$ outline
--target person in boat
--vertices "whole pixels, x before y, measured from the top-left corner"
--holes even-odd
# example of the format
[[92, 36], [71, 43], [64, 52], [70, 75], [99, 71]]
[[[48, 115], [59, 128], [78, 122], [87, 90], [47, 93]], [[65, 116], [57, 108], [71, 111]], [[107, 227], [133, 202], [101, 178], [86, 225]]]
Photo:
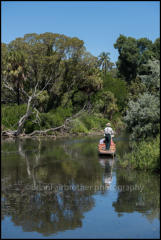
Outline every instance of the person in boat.
[[103, 180], [102, 178], [103, 182], [104, 186], [105, 184], [106, 190], [108, 190], [112, 182], [112, 172], [114, 161], [112, 158], [108, 159], [100, 158], [99, 161], [100, 165], [104, 168], [105, 172], [104, 170]]
[[100, 139], [99, 144], [104, 144], [105, 142], [105, 138], [101, 138], [103, 139]]
[[111, 125], [112, 124], [108, 123], [107, 122], [106, 127], [104, 130], [105, 142], [106, 146], [106, 150], [109, 150], [110, 148], [111, 142], [111, 138], [114, 134], [114, 132], [112, 128], [111, 129]]

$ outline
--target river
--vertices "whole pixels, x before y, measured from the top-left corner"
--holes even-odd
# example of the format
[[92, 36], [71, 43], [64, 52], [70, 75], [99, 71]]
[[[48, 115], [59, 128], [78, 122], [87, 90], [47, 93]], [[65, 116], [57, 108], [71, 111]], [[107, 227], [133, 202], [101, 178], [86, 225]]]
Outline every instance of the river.
[[1, 168], [2, 184], [1, 196], [2, 238], [16, 238], [20, 239], [27, 238], [70, 238], [124, 238], [160, 238], [160, 182], [159, 175], [151, 174], [146, 172], [120, 169], [117, 165], [117, 155], [126, 150], [127, 142], [120, 138], [115, 138], [117, 153], [114, 159], [109, 157], [103, 158], [98, 155], [97, 147], [100, 136], [84, 136], [86, 137], [65, 138], [54, 140], [52, 138], [14, 139], [2, 140], [1, 150], [2, 164]]

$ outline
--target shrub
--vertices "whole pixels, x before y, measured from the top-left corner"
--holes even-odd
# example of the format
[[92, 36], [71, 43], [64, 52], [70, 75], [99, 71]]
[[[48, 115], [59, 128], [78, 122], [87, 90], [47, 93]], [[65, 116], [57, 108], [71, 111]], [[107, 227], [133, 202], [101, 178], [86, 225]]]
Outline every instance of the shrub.
[[80, 119], [88, 130], [90, 130], [90, 129], [98, 127], [97, 123], [96, 123], [92, 117], [91, 115], [90, 117], [90, 115], [86, 113], [87, 114], [83, 114], [80, 118]]
[[41, 122], [41, 126], [44, 130], [45, 129], [51, 128], [59, 126], [63, 124], [66, 118], [70, 117], [72, 113], [72, 108], [68, 106], [69, 107], [64, 108], [60, 106], [56, 109], [51, 110], [47, 113], [42, 113], [40, 114]]
[[160, 136], [159, 134], [156, 138], [150, 141], [142, 141], [138, 144], [139, 143], [135, 143], [133, 146], [133, 149], [131, 153], [126, 153], [121, 160], [119, 159], [121, 166], [125, 167], [129, 166], [128, 167], [135, 169], [145, 170], [158, 171], [160, 170]]
[[99, 113], [92, 114], [84, 113], [79, 119], [85, 126], [88, 130], [95, 129], [100, 129], [104, 128], [107, 122], [109, 122], [109, 120], [103, 117], [103, 115]]
[[72, 128], [71, 131], [73, 133], [87, 133], [88, 131], [84, 124], [78, 119], [75, 119], [73, 122]]
[[9, 129], [14, 130], [17, 128], [19, 119], [23, 116], [26, 112], [27, 105], [26, 104], [18, 105], [17, 104], [7, 105], [3, 104], [1, 107], [2, 113], [2, 125], [5, 126], [5, 129]]
[[27, 120], [24, 127], [25, 129], [25, 133], [28, 134], [36, 130], [40, 130], [40, 127], [38, 123], [34, 123], [32, 120], [28, 120], [28, 122]]
[[139, 97], [137, 101], [136, 102], [132, 101], [130, 101], [128, 105], [128, 109], [124, 118], [124, 120], [130, 133], [132, 133], [131, 138], [133, 139], [142, 138], [146, 139], [148, 137], [152, 137], [156, 136], [159, 132], [160, 120], [160, 103], [158, 97], [155, 96], [148, 93], [144, 93], [143, 95], [139, 95]]

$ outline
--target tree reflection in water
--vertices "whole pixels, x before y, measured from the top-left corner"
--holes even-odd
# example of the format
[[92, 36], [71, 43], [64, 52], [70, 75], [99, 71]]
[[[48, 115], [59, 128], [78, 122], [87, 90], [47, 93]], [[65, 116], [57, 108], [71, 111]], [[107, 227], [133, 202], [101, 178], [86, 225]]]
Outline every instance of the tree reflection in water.
[[160, 176], [141, 171], [127, 170], [122, 169], [121, 172], [118, 168], [116, 171], [116, 178], [117, 180], [116, 187], [118, 190], [118, 196], [117, 201], [113, 202], [113, 206], [115, 210], [118, 214], [118, 216], [122, 216], [124, 212], [125, 213], [131, 213], [135, 211], [139, 212], [143, 215], [150, 221], [154, 220], [156, 218], [160, 218]]
[[[84, 212], [88, 211], [95, 205], [92, 196], [96, 191], [95, 187], [101, 183], [102, 175], [103, 172], [96, 158], [93, 158], [96, 153], [90, 145], [81, 149], [79, 143], [71, 147], [67, 144], [60, 144], [54, 145], [53, 141], [48, 141], [42, 145], [40, 140], [32, 140], [28, 139], [24, 140], [18, 139], [9, 143], [3, 142], [2, 147], [2, 201], [2, 219], [6, 216], [11, 216], [15, 225], [22, 226], [24, 231], [35, 231], [43, 234], [44, 235], [49, 235], [64, 230], [77, 228], [82, 226], [82, 221]], [[85, 188], [89, 186], [89, 190]], [[89, 157], [87, 162], [87, 155]]]
[[[98, 158], [97, 151], [96, 142], [86, 140], [72, 139], [54, 141], [49, 139], [34, 139], [15, 139], [15, 140], [2, 141], [2, 220], [6, 216], [10, 216], [13, 223], [18, 226], [22, 226], [23, 231], [35, 231], [46, 236], [62, 231], [70, 229], [74, 229], [82, 226], [82, 221], [84, 217], [84, 213], [92, 209], [95, 204], [93, 197], [95, 193], [100, 194], [105, 194], [111, 185], [112, 181], [112, 170], [116, 161], [112, 159], [102, 158]], [[120, 217], [125, 213], [139, 212], [151, 221], [155, 218], [159, 218], [159, 204], [160, 200], [159, 195], [160, 189], [158, 176], [147, 173], [116, 168], [116, 190], [114, 194], [118, 198], [111, 205]], [[105, 186], [105, 187], [99, 191], [99, 186]]]

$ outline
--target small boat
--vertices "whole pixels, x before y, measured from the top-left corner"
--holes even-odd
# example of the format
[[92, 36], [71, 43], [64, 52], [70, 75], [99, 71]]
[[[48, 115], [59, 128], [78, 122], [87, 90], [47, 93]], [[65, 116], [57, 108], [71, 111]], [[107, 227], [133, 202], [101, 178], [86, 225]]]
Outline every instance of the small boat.
[[116, 146], [111, 137], [111, 142], [110, 149], [108, 150], [106, 150], [105, 140], [104, 142], [105, 139], [101, 139], [98, 145], [98, 150], [99, 154], [104, 155], [113, 155], [114, 157], [116, 150]]

